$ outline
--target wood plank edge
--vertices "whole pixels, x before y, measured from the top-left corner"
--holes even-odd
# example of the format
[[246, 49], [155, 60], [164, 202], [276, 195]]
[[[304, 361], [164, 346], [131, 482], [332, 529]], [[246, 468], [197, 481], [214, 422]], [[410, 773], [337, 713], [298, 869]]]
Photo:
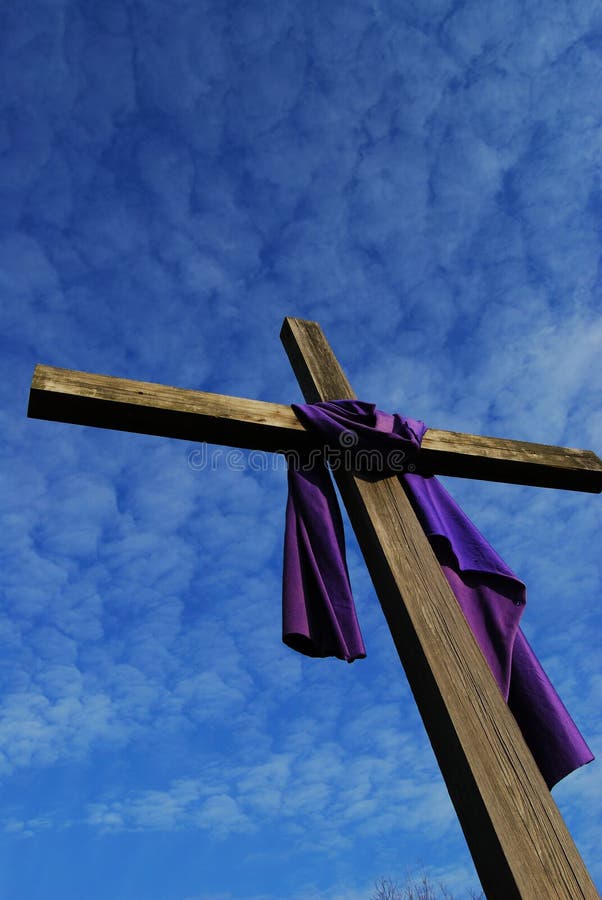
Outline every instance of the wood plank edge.
[[208, 443], [272, 453], [304, 452], [316, 446], [315, 438], [304, 430], [282, 428], [251, 423], [243, 423], [193, 412], [161, 409], [99, 398], [61, 393], [31, 388], [27, 413], [29, 418], [179, 439], [199, 443]]
[[423, 448], [416, 460], [416, 473], [427, 475], [435, 473], [439, 475], [537, 487], [552, 488], [597, 494], [602, 492], [602, 470], [574, 467], [553, 467], [543, 462], [528, 462], [521, 460], [506, 460], [497, 458], [456, 455], [449, 451], [440, 451]]

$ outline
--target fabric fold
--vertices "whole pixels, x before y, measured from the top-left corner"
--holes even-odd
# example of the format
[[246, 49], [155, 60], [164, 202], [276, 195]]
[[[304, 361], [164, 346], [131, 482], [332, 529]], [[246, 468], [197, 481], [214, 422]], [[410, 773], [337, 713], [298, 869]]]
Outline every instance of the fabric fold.
[[355, 611], [346, 561], [343, 525], [337, 499], [329, 474], [324, 466], [316, 466], [303, 472], [290, 466], [288, 475], [289, 487], [286, 516], [284, 560], [285, 576], [283, 583], [283, 640], [290, 647], [309, 656], [318, 657], [332, 656], [349, 661], [365, 657], [365, 650]]
[[[289, 459], [288, 481], [289, 487], [286, 516], [283, 592], [283, 640], [289, 646], [309, 656], [322, 657], [333, 656], [351, 662], [366, 655], [355, 611], [346, 561], [343, 526], [336, 494], [326, 463], [326, 454], [320, 451], [299, 459]], [[293, 409], [306, 426], [319, 431], [327, 449], [330, 465], [358, 469], [370, 477], [382, 477], [396, 468], [401, 473], [405, 463], [418, 451], [425, 428], [424, 423], [381, 412], [372, 404], [355, 401], [335, 401], [304, 406], [294, 405]]]
[[292, 648], [309, 656], [334, 656], [349, 662], [365, 656], [365, 649], [355, 610], [346, 560], [342, 518], [328, 467], [341, 466], [371, 480], [398, 474], [423, 529], [503, 695], [506, 700], [549, 787], [594, 757], [518, 626], [526, 603], [526, 588], [466, 516], [436, 478], [406, 472], [417, 452], [427, 427], [420, 421], [378, 411], [374, 405], [353, 399], [292, 406], [301, 421], [320, 435], [326, 451], [289, 461], [289, 491], [286, 515], [283, 592], [283, 640]]

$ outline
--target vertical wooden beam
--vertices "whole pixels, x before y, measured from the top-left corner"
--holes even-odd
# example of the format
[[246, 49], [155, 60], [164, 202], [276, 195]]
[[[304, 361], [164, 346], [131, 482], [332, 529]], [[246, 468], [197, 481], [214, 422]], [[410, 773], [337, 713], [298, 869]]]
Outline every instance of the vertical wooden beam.
[[[335, 476], [390, 629], [487, 897], [491, 900], [574, 900], [599, 896], [546, 785], [497, 686], [401, 486], [396, 477], [369, 484], [341, 470]], [[280, 334], [307, 401], [353, 398], [351, 387], [317, 323], [287, 318]]]

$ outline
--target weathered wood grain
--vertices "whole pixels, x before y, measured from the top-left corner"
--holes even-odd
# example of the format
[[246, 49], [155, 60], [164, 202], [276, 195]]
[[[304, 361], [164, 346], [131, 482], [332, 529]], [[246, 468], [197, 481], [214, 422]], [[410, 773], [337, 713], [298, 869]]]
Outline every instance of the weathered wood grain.
[[[305, 430], [289, 406], [63, 369], [38, 364], [32, 381], [28, 413], [31, 417], [120, 430], [276, 452], [304, 451], [315, 445], [315, 439]], [[421, 472], [595, 492], [602, 492], [602, 461], [593, 452], [453, 432], [428, 428], [417, 464]]]
[[602, 460], [592, 451], [455, 432], [439, 430], [429, 428], [423, 440], [425, 459], [422, 465], [436, 474], [527, 485], [568, 489], [594, 493], [602, 492]]
[[35, 369], [31, 387], [28, 411], [29, 417], [125, 431], [276, 452], [306, 449], [315, 445], [314, 439], [305, 430], [289, 406], [198, 391], [53, 367], [38, 365]]
[[[571, 837], [512, 716], [501, 695], [397, 478], [370, 484], [338, 470], [337, 481], [395, 643], [465, 835], [487, 897], [491, 900], [538, 900], [595, 898], [599, 897]], [[286, 319], [281, 337], [308, 402], [353, 396], [350, 386], [317, 323]]]

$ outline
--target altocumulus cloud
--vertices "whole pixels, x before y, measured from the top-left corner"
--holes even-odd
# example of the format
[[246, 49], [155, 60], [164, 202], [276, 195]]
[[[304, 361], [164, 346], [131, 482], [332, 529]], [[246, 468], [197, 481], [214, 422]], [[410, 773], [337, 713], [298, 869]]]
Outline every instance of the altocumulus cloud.
[[[126, 842], [103, 874], [105, 886], [121, 884], [125, 856], [136, 884], [130, 895], [165, 896], [160, 855], [149, 852], [143, 867], [128, 841], [203, 832], [203, 893], [183, 844], [172, 872], [185, 873], [179, 896], [241, 896], [223, 882], [223, 857], [242, 861], [246, 897], [350, 898], [368, 893], [373, 876], [423, 855], [465, 884], [468, 861], [355, 544], [350, 540], [349, 561], [370, 655], [361, 668], [304, 660], [278, 647], [284, 472], [190, 470], [187, 444], [24, 421], [26, 387], [35, 361], [288, 403], [300, 397], [275, 338], [284, 313], [319, 319], [359, 393], [439, 427], [600, 449], [599, 150], [600, 14], [588, 3], [408, 2], [236, 3], [150, 0], [146, 4], [27, 1], [7, 8], [1, 37], [0, 74], [11, 87], [0, 100], [0, 285], [2, 296], [2, 460], [10, 476], [2, 501], [0, 767], [6, 777], [19, 775], [19, 794], [7, 779], [4, 838], [34, 837], [67, 822], [72, 862], [90, 829]], [[530, 585], [526, 630], [600, 756], [599, 667], [588, 638], [599, 631], [600, 568], [591, 537], [601, 528], [597, 499], [456, 482], [450, 486], [485, 533]], [[598, 878], [599, 780], [592, 765], [555, 792]], [[72, 869], [74, 898], [95, 889], [83, 864]], [[54, 776], [64, 763], [73, 768], [78, 792], [60, 791]]]

